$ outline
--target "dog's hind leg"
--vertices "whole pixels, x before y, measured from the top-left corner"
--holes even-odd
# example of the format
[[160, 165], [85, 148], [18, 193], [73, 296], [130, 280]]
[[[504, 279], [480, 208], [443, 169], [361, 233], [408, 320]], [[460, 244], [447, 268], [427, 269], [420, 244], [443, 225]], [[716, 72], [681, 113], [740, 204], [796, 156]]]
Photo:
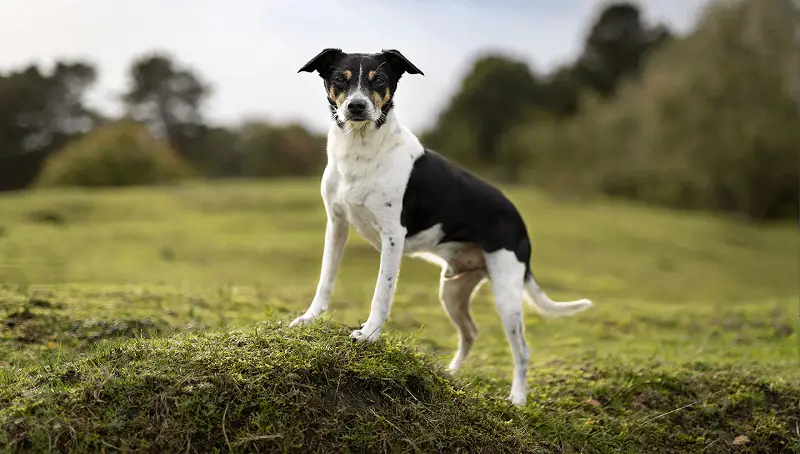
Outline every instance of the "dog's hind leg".
[[468, 271], [448, 278], [449, 269], [445, 268], [442, 273], [439, 294], [442, 305], [456, 327], [459, 335], [458, 348], [449, 366], [449, 370], [456, 371], [460, 369], [462, 363], [469, 353], [477, 333], [477, 328], [470, 314], [470, 301], [472, 296], [486, 276], [486, 271], [482, 269]]
[[508, 400], [517, 405], [524, 405], [527, 400], [527, 373], [530, 355], [525, 336], [525, 328], [523, 320], [523, 309], [522, 305], [524, 289], [525, 265], [518, 260], [514, 253], [508, 250], [501, 249], [497, 251], [485, 254], [487, 270], [492, 284], [492, 291], [499, 314], [508, 340], [510, 345], [514, 361], [514, 369], [511, 390]]

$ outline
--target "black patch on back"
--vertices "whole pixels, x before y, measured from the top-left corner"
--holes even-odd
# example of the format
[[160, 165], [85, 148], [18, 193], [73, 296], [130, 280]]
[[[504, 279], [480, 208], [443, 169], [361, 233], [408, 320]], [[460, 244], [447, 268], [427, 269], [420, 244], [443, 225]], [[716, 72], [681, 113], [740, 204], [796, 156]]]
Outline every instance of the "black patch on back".
[[526, 274], [530, 274], [529, 264], [531, 252], [531, 246], [526, 227], [521, 216], [510, 200], [498, 189], [464, 169], [460, 168], [432, 150], [427, 149], [415, 162], [404, 195], [400, 222], [407, 230], [407, 238], [441, 223], [444, 236], [439, 243], [463, 242], [476, 244], [486, 252], [494, 252], [501, 249], [513, 251], [519, 261], [525, 264]]

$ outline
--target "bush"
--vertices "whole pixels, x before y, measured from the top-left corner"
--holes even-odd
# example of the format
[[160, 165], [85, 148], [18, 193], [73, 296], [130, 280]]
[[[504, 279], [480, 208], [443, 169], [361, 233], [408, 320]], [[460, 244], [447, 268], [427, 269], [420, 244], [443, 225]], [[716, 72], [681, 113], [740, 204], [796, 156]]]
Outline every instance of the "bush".
[[279, 125], [273, 125], [260, 122], [252, 121], [246, 123], [240, 128], [239, 135], [241, 140], [242, 166], [242, 174], [247, 177], [264, 177], [305, 176], [321, 174], [325, 166], [327, 158], [325, 146], [326, 140], [325, 136], [314, 135], [302, 126], [297, 124]]
[[85, 186], [90, 187], [144, 185], [172, 182], [190, 176], [193, 172], [168, 145], [154, 137], [145, 125], [133, 121], [123, 120], [98, 128], [79, 140], [54, 153], [46, 162], [38, 183], [43, 186]]

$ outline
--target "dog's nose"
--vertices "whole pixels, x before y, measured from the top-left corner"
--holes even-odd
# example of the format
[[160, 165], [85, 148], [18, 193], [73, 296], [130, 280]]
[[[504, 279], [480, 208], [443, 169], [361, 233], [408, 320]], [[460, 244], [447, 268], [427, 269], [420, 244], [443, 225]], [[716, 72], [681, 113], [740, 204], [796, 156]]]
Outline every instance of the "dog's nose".
[[348, 112], [354, 115], [359, 115], [363, 113], [366, 108], [366, 102], [358, 100], [352, 100], [348, 105]]

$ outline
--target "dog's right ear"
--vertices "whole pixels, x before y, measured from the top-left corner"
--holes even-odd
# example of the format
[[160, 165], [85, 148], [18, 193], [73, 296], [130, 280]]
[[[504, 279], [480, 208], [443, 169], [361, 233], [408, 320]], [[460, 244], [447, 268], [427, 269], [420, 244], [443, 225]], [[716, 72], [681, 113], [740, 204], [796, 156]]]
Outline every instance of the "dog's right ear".
[[310, 72], [317, 71], [323, 77], [330, 69], [335, 59], [343, 54], [342, 50], [337, 48], [326, 48], [297, 71], [299, 72]]

